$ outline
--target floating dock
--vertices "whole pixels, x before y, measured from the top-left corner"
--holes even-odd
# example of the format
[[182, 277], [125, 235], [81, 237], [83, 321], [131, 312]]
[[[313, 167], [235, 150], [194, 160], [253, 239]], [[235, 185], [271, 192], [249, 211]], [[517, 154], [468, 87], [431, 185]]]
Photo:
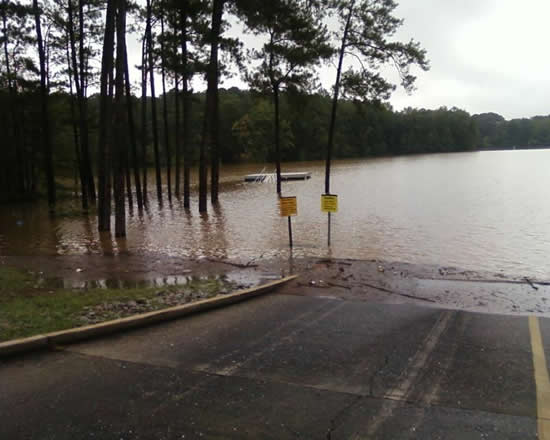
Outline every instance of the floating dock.
[[[258, 174], [250, 174], [245, 176], [244, 179], [245, 182], [262, 182], [271, 180], [276, 181], [276, 173], [260, 173]], [[293, 172], [289, 173], [281, 173], [281, 181], [302, 180], [306, 180], [311, 178], [311, 172]]]

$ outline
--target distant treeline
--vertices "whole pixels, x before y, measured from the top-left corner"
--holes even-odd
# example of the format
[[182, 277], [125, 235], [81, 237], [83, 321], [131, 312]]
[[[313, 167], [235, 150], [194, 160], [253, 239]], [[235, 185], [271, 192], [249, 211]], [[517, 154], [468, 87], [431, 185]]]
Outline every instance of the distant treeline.
[[[340, 104], [335, 137], [335, 157], [345, 158], [424, 153], [467, 151], [479, 149], [505, 149], [550, 146], [550, 116], [506, 121], [502, 116], [492, 113], [471, 116], [465, 111], [455, 108], [441, 108], [437, 110], [407, 109], [397, 112], [382, 104], [369, 102], [356, 102], [343, 100]], [[273, 109], [269, 98], [248, 91], [232, 88], [220, 90], [221, 138], [220, 152], [223, 163], [248, 161], [273, 162]], [[330, 115], [330, 97], [325, 94], [308, 94], [284, 93], [281, 104], [281, 150], [283, 161], [324, 159], [327, 142], [327, 121]], [[4, 198], [17, 192], [10, 188], [10, 183], [23, 181], [36, 188], [35, 171], [16, 166], [18, 162], [28, 164], [40, 163], [40, 160], [28, 161], [25, 157], [40, 159], [39, 95], [34, 93], [19, 94], [17, 107], [24, 147], [19, 154], [3, 155], [3, 173], [0, 177]], [[56, 175], [71, 176], [77, 163], [76, 130], [72, 124], [70, 96], [63, 93], [51, 94], [52, 129]], [[193, 95], [190, 154], [197, 160], [205, 95], [200, 93]], [[89, 106], [90, 145], [92, 157], [96, 156], [99, 104], [97, 96], [91, 96]], [[7, 91], [0, 91], [0, 130], [9, 134], [12, 117], [6, 104], [8, 97]], [[176, 132], [174, 94], [168, 93], [168, 135], [174, 136]], [[137, 122], [137, 132], [148, 134], [147, 161], [153, 166], [153, 153], [149, 113], [146, 130]], [[142, 111], [138, 98], [132, 101], [137, 115]], [[15, 179], [10, 173], [24, 173], [24, 179]], [[19, 151], [8, 148], [5, 153]]]
[[550, 146], [550, 115], [546, 116], [536, 116], [529, 119], [525, 118], [518, 119], [514, 119], [507, 121], [502, 116], [495, 113], [484, 113], [472, 117], [477, 126], [478, 132], [478, 137], [477, 144], [479, 149], [515, 149], [538, 148]]

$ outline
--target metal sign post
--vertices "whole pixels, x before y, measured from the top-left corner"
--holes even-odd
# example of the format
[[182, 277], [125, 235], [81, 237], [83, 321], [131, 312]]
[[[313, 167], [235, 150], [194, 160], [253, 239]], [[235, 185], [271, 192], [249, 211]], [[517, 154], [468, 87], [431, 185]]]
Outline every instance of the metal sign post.
[[326, 215], [328, 215], [328, 245], [330, 248], [331, 244], [331, 214], [330, 212]]
[[280, 196], [279, 201], [280, 217], [288, 217], [289, 242], [290, 249], [293, 247], [292, 226], [291, 217], [297, 215], [297, 198], [294, 196], [288, 197], [284, 197]]
[[289, 245], [291, 249], [293, 246], [292, 229], [291, 216], [288, 216], [288, 222], [289, 240]]
[[331, 194], [322, 194], [321, 197], [321, 211], [328, 213], [328, 246], [331, 247], [331, 213], [338, 213], [338, 196]]

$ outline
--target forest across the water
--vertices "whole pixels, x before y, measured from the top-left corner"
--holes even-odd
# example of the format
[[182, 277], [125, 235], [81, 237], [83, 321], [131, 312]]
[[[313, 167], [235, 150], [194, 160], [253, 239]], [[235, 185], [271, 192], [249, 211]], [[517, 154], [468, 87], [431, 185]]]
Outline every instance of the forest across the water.
[[[336, 158], [349, 158], [443, 152], [473, 151], [480, 149], [505, 149], [536, 148], [550, 145], [550, 116], [508, 120], [495, 113], [471, 115], [465, 111], [454, 107], [433, 110], [408, 108], [397, 112], [384, 103], [343, 100], [340, 105], [334, 145]], [[269, 98], [250, 91], [231, 88], [220, 90], [220, 154], [222, 162], [229, 163], [250, 161], [259, 162], [274, 162], [273, 129], [273, 109]], [[281, 96], [281, 156], [284, 161], [309, 160], [320, 160], [324, 158], [327, 136], [327, 121], [330, 115], [331, 101], [327, 93], [306, 94], [287, 92]], [[78, 162], [76, 144], [78, 140], [71, 116], [71, 97], [64, 93], [53, 93], [51, 97], [51, 118], [56, 176], [72, 177]], [[32, 151], [32, 145], [40, 142], [40, 115], [39, 94], [30, 92], [19, 96], [19, 114], [26, 145]], [[190, 159], [195, 163], [198, 159], [198, 155], [205, 97], [205, 93], [195, 93], [192, 98]], [[98, 94], [89, 97], [89, 126], [91, 155], [95, 158], [95, 148], [97, 144], [99, 104]], [[136, 120], [136, 130], [147, 144], [146, 165], [153, 166], [154, 162], [151, 133], [151, 116], [148, 112], [146, 127]], [[168, 121], [168, 136], [175, 142], [176, 125], [175, 96], [173, 91], [167, 93]], [[7, 133], [10, 118], [7, 92], [0, 93], [0, 125], [2, 132]], [[2, 164], [4, 169], [15, 169], [12, 162], [18, 158], [3, 157]], [[141, 104], [139, 98], [133, 98], [134, 114], [141, 115]], [[160, 124], [160, 139], [164, 138], [164, 125]], [[161, 163], [165, 166], [167, 161], [161, 151]], [[3, 193], [4, 200], [15, 193]], [[149, 97], [147, 106], [152, 105]], [[162, 96], [155, 99], [162, 101]]]

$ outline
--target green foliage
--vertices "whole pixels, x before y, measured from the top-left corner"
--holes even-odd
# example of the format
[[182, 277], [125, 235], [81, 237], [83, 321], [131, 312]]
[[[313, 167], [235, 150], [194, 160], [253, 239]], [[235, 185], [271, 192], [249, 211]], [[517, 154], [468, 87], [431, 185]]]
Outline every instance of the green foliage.
[[[407, 109], [401, 112], [395, 112], [378, 103], [341, 100], [335, 135], [335, 155], [340, 158], [400, 154], [472, 150], [479, 146], [487, 148], [550, 144], [550, 123], [548, 118], [536, 118], [529, 122], [529, 135], [516, 128], [516, 122], [510, 124], [503, 120], [491, 131], [479, 121], [479, 116], [471, 117], [465, 112], [456, 108], [432, 110]], [[273, 162], [273, 105], [265, 96], [234, 88], [220, 90], [220, 151], [223, 162], [256, 161]], [[319, 160], [324, 157], [331, 104], [330, 98], [324, 93], [307, 94], [292, 90], [281, 94], [281, 155], [283, 160]], [[52, 107], [55, 111], [52, 121], [55, 150], [55, 167], [59, 178], [74, 179], [75, 153], [70, 115], [69, 96], [63, 93], [52, 94]], [[196, 162], [203, 110], [204, 94], [193, 94], [190, 154], [189, 160]], [[38, 138], [38, 128], [35, 123], [36, 95], [20, 96], [26, 112], [27, 135]], [[95, 139], [97, 128], [97, 95], [90, 98], [90, 136]], [[175, 131], [174, 93], [170, 90], [168, 97], [169, 134], [173, 138]], [[138, 100], [132, 100], [137, 115], [140, 104]], [[152, 156], [148, 155], [148, 163], [152, 166]], [[152, 124], [149, 113], [146, 125]], [[0, 115], [2, 110], [0, 92]], [[142, 132], [138, 123], [137, 132]]]
[[479, 146], [483, 149], [517, 149], [546, 147], [550, 146], [550, 116], [536, 116], [530, 119], [515, 119], [507, 121], [500, 115], [493, 113], [476, 114], [472, 117], [479, 128], [480, 141]]
[[[335, 156], [341, 158], [438, 152], [467, 151], [477, 149], [479, 137], [477, 124], [467, 112], [456, 108], [441, 108], [437, 110], [407, 109], [401, 112], [394, 112], [387, 107], [376, 102], [364, 102], [344, 100], [340, 103], [339, 120], [335, 134]], [[331, 101], [328, 96], [321, 94], [308, 95], [288, 92], [282, 95], [282, 113], [284, 117], [281, 124], [283, 143], [282, 160], [318, 160], [323, 158], [327, 135], [327, 121], [330, 111]], [[239, 118], [232, 119], [230, 114], [222, 112], [222, 117], [235, 121], [232, 125], [231, 133], [222, 132], [222, 139], [227, 139], [231, 135], [234, 148], [241, 153], [235, 160], [261, 160], [272, 161], [268, 151], [272, 143], [270, 139], [274, 124], [270, 119], [273, 111], [265, 99], [260, 97], [251, 102], [249, 109], [241, 109]], [[222, 104], [232, 93], [226, 90], [223, 95]], [[239, 95], [247, 94], [240, 90]]]
[[410, 68], [417, 66], [423, 70], [428, 70], [428, 63], [425, 50], [421, 48], [420, 44], [413, 40], [406, 43], [396, 41], [394, 37], [398, 28], [403, 24], [403, 20], [397, 18], [393, 14], [398, 4], [393, 0], [329, 0], [328, 2], [338, 20], [340, 27], [333, 37], [340, 49], [342, 56], [352, 56], [352, 63], [348, 65], [340, 80], [344, 97], [373, 100], [387, 100], [396, 86], [381, 73], [382, 67], [393, 66], [399, 75], [400, 83], [407, 91], [413, 91], [415, 78]]
[[[241, 0], [240, 4], [243, 17], [247, 26], [255, 35], [268, 37], [261, 49], [253, 49], [248, 52], [252, 62], [251, 70], [247, 75], [248, 81], [254, 89], [264, 92], [290, 87], [304, 89], [311, 89], [314, 82], [315, 74], [314, 67], [332, 54], [332, 49], [327, 43], [328, 34], [326, 27], [322, 22], [322, 10], [316, 2], [296, 0], [279, 0], [259, 3]], [[254, 61], [260, 63], [255, 66]]]
[[[271, 103], [264, 99], [260, 99], [249, 112], [233, 124], [232, 129], [232, 136], [235, 138], [237, 145], [241, 145], [243, 153], [240, 158], [241, 160], [254, 161], [271, 162], [275, 160], [273, 153], [274, 149], [273, 144], [274, 135], [273, 110]], [[280, 130], [281, 150], [284, 157], [289, 157], [294, 149], [293, 134], [288, 120], [284, 119], [280, 122]]]

